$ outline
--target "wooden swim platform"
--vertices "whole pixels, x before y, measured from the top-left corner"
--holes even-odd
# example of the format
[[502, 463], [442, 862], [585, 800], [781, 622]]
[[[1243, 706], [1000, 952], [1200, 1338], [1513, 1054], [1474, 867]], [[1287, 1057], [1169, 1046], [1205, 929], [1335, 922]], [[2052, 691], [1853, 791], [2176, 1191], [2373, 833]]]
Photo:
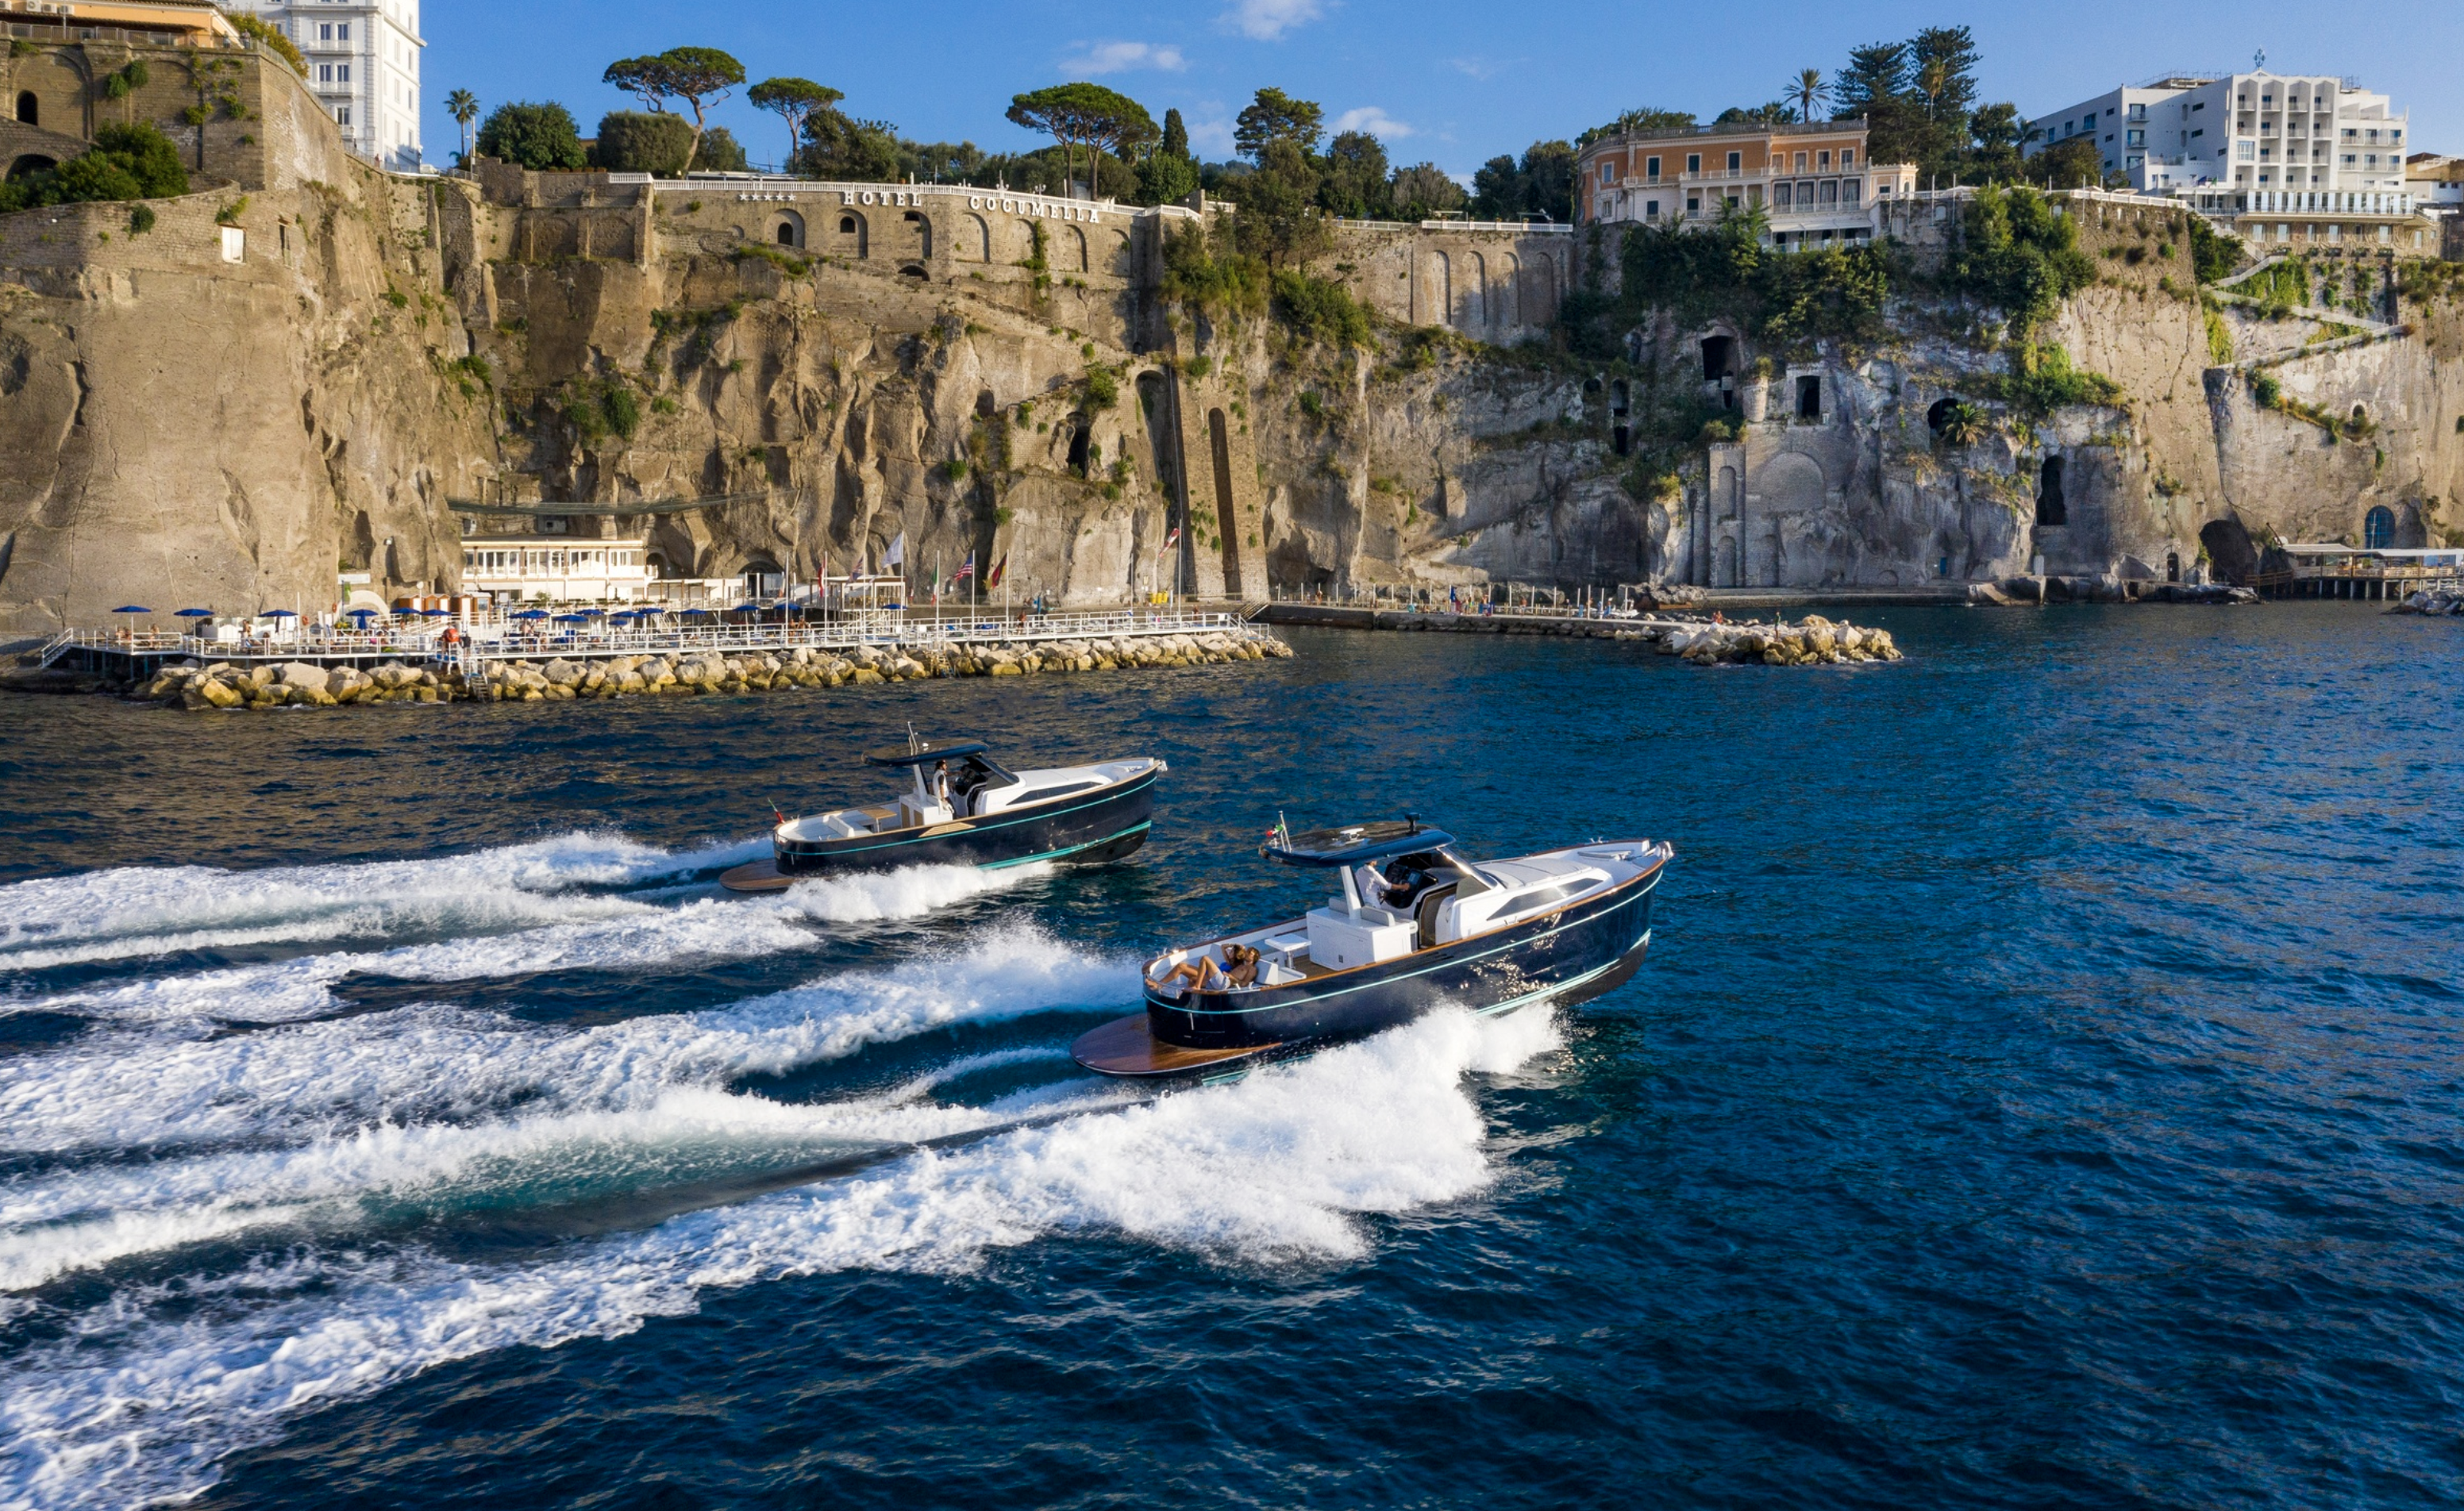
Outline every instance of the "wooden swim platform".
[[1123, 1076], [1161, 1076], [1199, 1071], [1269, 1054], [1285, 1046], [1271, 1044], [1218, 1049], [1188, 1048], [1163, 1042], [1153, 1038], [1148, 1018], [1143, 1012], [1105, 1023], [1082, 1036], [1071, 1045], [1071, 1057], [1084, 1067], [1103, 1073]]

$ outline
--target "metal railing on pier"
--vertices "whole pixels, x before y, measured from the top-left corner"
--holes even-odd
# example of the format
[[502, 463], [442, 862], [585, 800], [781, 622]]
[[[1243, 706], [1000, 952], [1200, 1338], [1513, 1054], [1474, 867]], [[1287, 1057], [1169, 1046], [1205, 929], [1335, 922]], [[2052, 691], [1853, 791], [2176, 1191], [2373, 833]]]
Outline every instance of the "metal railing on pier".
[[932, 618], [879, 614], [642, 628], [610, 623], [564, 624], [502, 617], [489, 619], [411, 617], [363, 629], [313, 625], [290, 634], [225, 640], [211, 636], [139, 630], [69, 630], [53, 637], [38, 654], [45, 668], [71, 656], [90, 664], [154, 665], [184, 659], [240, 664], [290, 662], [371, 664], [393, 660], [474, 671], [490, 661], [770, 652], [802, 648], [843, 652], [864, 645], [887, 651], [906, 647], [1215, 633], [1239, 629], [1244, 622], [1237, 613], [1173, 607], [1143, 607], [1104, 612], [1021, 614], [983, 612]]

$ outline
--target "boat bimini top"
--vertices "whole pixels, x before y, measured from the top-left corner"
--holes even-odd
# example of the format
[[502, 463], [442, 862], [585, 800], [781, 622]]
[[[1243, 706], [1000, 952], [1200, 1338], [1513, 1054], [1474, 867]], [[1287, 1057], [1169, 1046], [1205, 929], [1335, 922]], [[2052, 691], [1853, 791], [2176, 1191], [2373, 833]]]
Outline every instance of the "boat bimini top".
[[1285, 864], [1307, 867], [1347, 866], [1397, 855], [1442, 852], [1456, 842], [1449, 833], [1419, 825], [1415, 817], [1400, 821], [1382, 821], [1321, 829], [1291, 836], [1279, 825], [1275, 834], [1260, 847], [1263, 855]]

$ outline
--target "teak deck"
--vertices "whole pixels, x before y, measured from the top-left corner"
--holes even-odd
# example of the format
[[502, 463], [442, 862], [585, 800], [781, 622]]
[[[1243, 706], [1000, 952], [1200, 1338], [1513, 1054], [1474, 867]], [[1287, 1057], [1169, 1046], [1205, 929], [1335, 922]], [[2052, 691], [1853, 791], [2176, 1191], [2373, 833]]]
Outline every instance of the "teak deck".
[[781, 873], [774, 858], [747, 864], [723, 872], [719, 878], [720, 885], [728, 890], [742, 893], [761, 893], [784, 891], [793, 885], [794, 878]]
[[1221, 1049], [1185, 1048], [1155, 1040], [1145, 1013], [1115, 1019], [1082, 1035], [1071, 1046], [1072, 1059], [1088, 1068], [1113, 1075], [1147, 1076], [1177, 1074], [1262, 1055], [1278, 1046], [1265, 1045]]

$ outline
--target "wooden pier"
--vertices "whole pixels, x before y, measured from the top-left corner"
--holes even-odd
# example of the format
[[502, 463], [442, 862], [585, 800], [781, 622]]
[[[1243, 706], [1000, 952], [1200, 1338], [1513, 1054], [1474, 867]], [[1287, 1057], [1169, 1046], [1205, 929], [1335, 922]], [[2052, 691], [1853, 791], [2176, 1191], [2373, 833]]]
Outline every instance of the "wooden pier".
[[2279, 599], [2306, 598], [2379, 602], [2397, 602], [2423, 590], [2464, 586], [2464, 548], [2357, 548], [2335, 543], [2296, 543], [2275, 548], [2268, 556], [2280, 557], [2284, 564], [2262, 572], [2252, 585], [2265, 597]]

